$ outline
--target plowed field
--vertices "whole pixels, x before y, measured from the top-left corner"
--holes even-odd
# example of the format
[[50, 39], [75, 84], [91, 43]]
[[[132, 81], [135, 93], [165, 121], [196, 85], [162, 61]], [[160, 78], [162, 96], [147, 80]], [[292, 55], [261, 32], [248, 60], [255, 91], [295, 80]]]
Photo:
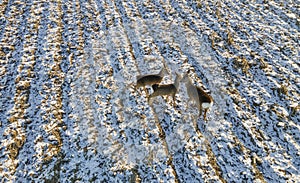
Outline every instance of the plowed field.
[[[60, 0], [56, 1], [40, 0], [14, 1], [0, 0], [0, 182], [190, 182], [299, 182], [300, 178], [300, 40], [300, 0], [251, 1], [180, 0]], [[135, 88], [137, 75], [156, 74], [164, 67], [168, 71], [161, 84], [173, 83], [176, 73], [189, 75], [194, 85], [202, 87], [215, 99], [205, 121], [199, 116], [196, 107], [189, 99], [185, 85], [181, 81], [174, 106], [170, 97], [154, 97], [149, 102], [145, 90]], [[147, 87], [148, 93], [153, 92], [151, 87]]]

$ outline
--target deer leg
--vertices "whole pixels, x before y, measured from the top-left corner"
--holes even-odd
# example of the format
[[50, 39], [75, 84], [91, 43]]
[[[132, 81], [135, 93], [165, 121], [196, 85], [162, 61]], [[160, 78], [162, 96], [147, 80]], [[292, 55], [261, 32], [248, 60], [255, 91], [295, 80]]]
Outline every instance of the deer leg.
[[[170, 96], [168, 94], [165, 99], [165, 100], [168, 104], [170, 101]], [[171, 100], [171, 105], [173, 105], [173, 104]], [[162, 97], [164, 97], [163, 95]]]
[[149, 97], [149, 94], [147, 89], [144, 85], [144, 90], [146, 94], [146, 97]]
[[148, 96], [148, 103], [150, 103], [150, 101], [152, 98], [157, 96], [155, 92], [151, 94]]
[[136, 85], [134, 88], [141, 96], [142, 94], [142, 93]]
[[202, 113], [202, 104], [200, 102], [200, 104], [199, 117], [201, 117]]
[[197, 134], [201, 133], [197, 123], [197, 119], [196, 116], [192, 115], [192, 118], [193, 124], [195, 128]]
[[172, 95], [173, 103], [173, 107], [175, 107], [175, 94]]
[[206, 114], [208, 109], [205, 109], [204, 112], [204, 121], [206, 121]]

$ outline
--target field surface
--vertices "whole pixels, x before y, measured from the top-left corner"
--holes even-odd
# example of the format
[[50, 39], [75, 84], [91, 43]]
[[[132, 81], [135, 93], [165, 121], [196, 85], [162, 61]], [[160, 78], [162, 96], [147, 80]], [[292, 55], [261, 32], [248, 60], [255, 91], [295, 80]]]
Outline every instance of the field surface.
[[[215, 0], [126, 0], [38, 0], [17, 1], [0, 0], [0, 182], [190, 182], [299, 182], [300, 178], [300, 43], [300, 0], [254, 0], [250, 1], [238, 0], [219, 1]], [[135, 89], [137, 75], [158, 74], [163, 67], [168, 71], [161, 84], [173, 83], [177, 72], [182, 76], [187, 72], [194, 85], [202, 87], [213, 97], [214, 102], [205, 122], [188, 96], [185, 84], [181, 81], [173, 106], [171, 98], [157, 96], [149, 101], [144, 89]], [[147, 86], [147, 92], [152, 93], [152, 88]]]

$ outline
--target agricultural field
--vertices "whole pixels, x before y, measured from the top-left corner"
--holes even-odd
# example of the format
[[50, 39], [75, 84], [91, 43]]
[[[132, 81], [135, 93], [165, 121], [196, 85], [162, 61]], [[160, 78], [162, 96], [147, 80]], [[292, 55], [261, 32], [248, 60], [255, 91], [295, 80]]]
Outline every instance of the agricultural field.
[[[190, 182], [299, 182], [300, 178], [300, 21], [300, 0], [223, 0], [87, 0], [34, 0], [20, 1], [0, 0], [0, 182]], [[163, 68], [168, 70], [160, 84], [173, 83], [177, 72], [181, 76], [188, 74], [195, 86], [201, 87], [214, 98], [213, 107], [208, 111], [206, 121], [199, 115], [199, 111], [189, 97], [184, 83], [180, 82], [173, 106], [170, 97], [154, 97], [149, 100], [146, 91], [152, 94], [153, 90], [149, 85], [145, 90], [136, 87], [137, 76], [157, 73]]]

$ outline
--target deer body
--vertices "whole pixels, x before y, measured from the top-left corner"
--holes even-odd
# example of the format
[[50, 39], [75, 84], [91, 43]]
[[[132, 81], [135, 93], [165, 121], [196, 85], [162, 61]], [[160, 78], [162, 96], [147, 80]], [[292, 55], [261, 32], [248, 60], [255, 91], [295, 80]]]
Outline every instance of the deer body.
[[137, 84], [136, 86], [137, 88], [141, 87], [145, 87], [147, 85], [151, 85], [159, 83], [162, 81], [163, 77], [158, 75], [146, 75], [141, 77], [137, 80]]
[[176, 73], [176, 78], [173, 84], [168, 84], [160, 85], [156, 84], [152, 85], [153, 90], [154, 92], [150, 95], [148, 100], [149, 100], [154, 97], [159, 96], [163, 96], [167, 95], [168, 96], [172, 96], [173, 102], [174, 105], [175, 101], [175, 96], [178, 90], [179, 83], [181, 78], [179, 74]]
[[202, 114], [202, 110], [204, 109], [204, 120], [206, 120], [206, 114], [209, 108], [211, 108], [213, 101], [212, 97], [206, 93], [203, 89], [194, 85], [190, 79], [187, 74], [183, 77], [183, 80], [185, 83], [187, 91], [189, 97], [189, 101], [191, 101], [195, 104], [199, 111], [199, 116], [203, 115]]
[[138, 88], [143, 87], [147, 94], [147, 89], [146, 91], [145, 86], [150, 85], [157, 84], [161, 82], [166, 71], [164, 67], [158, 74], [153, 74], [141, 76], [137, 76], [137, 81], [136, 88]]

